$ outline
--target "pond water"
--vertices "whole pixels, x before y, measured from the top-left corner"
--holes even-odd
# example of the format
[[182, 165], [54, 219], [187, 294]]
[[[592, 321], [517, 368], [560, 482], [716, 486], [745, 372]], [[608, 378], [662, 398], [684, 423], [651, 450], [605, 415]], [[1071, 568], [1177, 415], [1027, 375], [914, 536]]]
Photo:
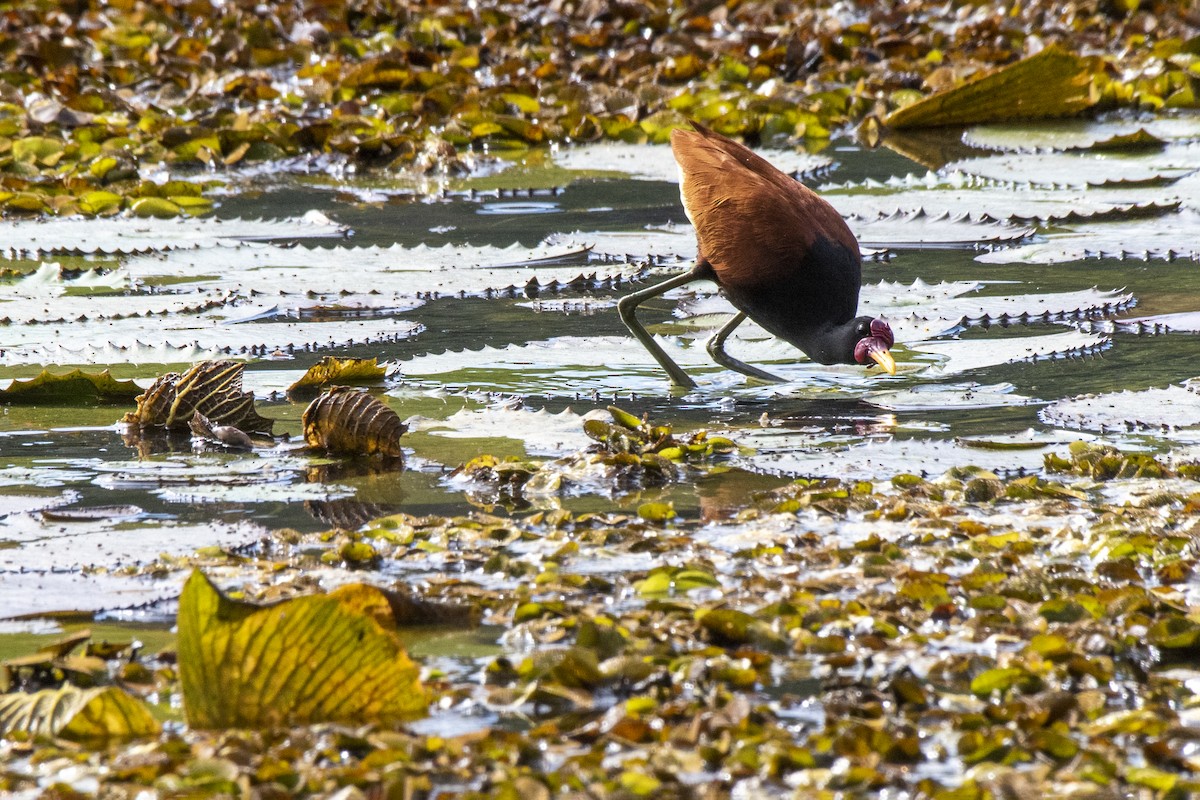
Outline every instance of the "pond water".
[[[277, 528], [317, 531], [389, 513], [458, 514], [477, 506], [497, 514], [529, 510], [501, 504], [448, 476], [455, 466], [480, 453], [550, 457], [586, 448], [580, 415], [611, 403], [685, 430], [707, 427], [744, 445], [730, 470], [693, 483], [622, 493], [587, 483], [532, 506], [598, 510], [669, 498], [682, 518], [721, 518], [755, 492], [807, 474], [883, 480], [903, 471], [931, 474], [971, 463], [998, 472], [1037, 471], [1045, 453], [1094, 436], [1125, 447], [1194, 458], [1200, 437], [1200, 395], [1182, 384], [1199, 373], [1200, 273], [1195, 262], [1200, 198], [1189, 171], [1200, 164], [1185, 135], [1152, 151], [1066, 150], [1053, 138], [1050, 151], [994, 163], [1007, 139], [985, 132], [943, 165], [840, 140], [817, 155], [788, 155], [851, 221], [865, 247], [863, 307], [892, 319], [899, 339], [895, 377], [848, 367], [815, 367], [794, 350], [746, 329], [729, 352], [784, 375], [783, 385], [751, 383], [708, 362], [702, 341], [731, 311], [709, 286], [694, 285], [642, 306], [641, 318], [666, 339], [701, 386], [686, 393], [674, 389], [616, 317], [616, 297], [686, 266], [694, 249], [674, 184], [661, 178], [665, 149], [574, 154], [566, 165], [543, 153], [500, 159], [464, 179], [391, 179], [302, 173], [236, 175], [215, 216], [227, 221], [216, 245], [191, 223], [95, 221], [95, 235], [44, 227], [38, 250], [14, 255], [2, 288], [12, 324], [0, 328], [4, 378], [32, 377], [45, 365], [111, 371], [146, 386], [156, 375], [217, 354], [228, 339], [235, 358], [249, 346], [245, 383], [260, 397], [260, 412], [296, 439], [304, 404], [287, 400], [281, 391], [324, 355], [375, 357], [395, 366], [382, 397], [409, 422], [407, 469], [399, 471], [313, 458], [289, 442], [238, 455], [193, 448], [186, 440], [156, 450], [127, 438], [116, 420], [133, 406], [6, 405], [0, 421], [0, 619], [69, 609], [143, 621], [169, 618], [180, 582], [122, 575], [128, 566], [209, 546], [250, 547]], [[257, 229], [242, 220], [292, 221]], [[12, 236], [26, 236], [32, 223], [13, 223]], [[1041, 160], [1075, 155], [1075, 166]]]

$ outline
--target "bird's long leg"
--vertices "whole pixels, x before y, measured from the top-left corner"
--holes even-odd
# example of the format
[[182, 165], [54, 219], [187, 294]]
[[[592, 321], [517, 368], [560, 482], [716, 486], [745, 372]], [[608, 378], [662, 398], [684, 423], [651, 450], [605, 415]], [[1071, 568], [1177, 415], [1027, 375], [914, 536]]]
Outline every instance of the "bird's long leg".
[[646, 300], [664, 293], [674, 288], [707, 276], [699, 262], [691, 270], [644, 289], [625, 296], [618, 301], [618, 310], [622, 320], [630, 331], [644, 346], [667, 373], [674, 385], [692, 389], [697, 385], [694, 380], [675, 363], [659, 345], [637, 319], [635, 313], [636, 307]]
[[724, 344], [728, 336], [748, 317], [745, 312], [739, 311], [734, 317], [715, 333], [707, 342], [706, 349], [714, 361], [728, 369], [739, 372], [762, 381], [773, 383], [782, 383], [784, 379], [745, 363], [727, 354], [724, 349]]

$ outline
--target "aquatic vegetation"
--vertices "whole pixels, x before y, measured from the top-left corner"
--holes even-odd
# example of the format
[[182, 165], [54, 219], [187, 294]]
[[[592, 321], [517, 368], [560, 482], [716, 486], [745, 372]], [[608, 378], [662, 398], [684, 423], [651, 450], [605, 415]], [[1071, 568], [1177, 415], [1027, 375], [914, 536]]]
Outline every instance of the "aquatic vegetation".
[[[801, 139], [824, 144], [835, 131], [875, 114], [898, 127], [933, 104], [935, 125], [960, 120], [948, 103], [973, 91], [985, 97], [988, 120], [1009, 109], [1023, 117], [1071, 113], [1095, 105], [1150, 109], [1196, 107], [1189, 77], [1196, 61], [1182, 4], [1065, 7], [1037, 1], [1016, 11], [985, 2], [968, 14], [946, 15], [933, 6], [866, 7], [849, 16], [832, 7], [789, 5], [786, 13], [765, 2], [674, 7], [660, 0], [639, 0], [613, 8], [508, 3], [500, 5], [334, 2], [311, 6], [152, 2], [85, 6], [68, 13], [31, 0], [12, 5], [1, 34], [4, 69], [17, 89], [0, 104], [5, 182], [0, 204], [6, 214], [128, 214], [143, 220], [209, 211], [222, 176], [269, 162], [291, 163], [298, 171], [382, 166], [445, 183], [470, 170], [481, 154], [566, 141], [663, 142], [671, 126], [688, 116], [725, 132], [768, 142]], [[1025, 62], [1037, 76], [1020, 103], [1006, 102], [988, 81], [1010, 86]], [[1061, 75], [1069, 92], [1047, 95], [1053, 76]], [[991, 79], [968, 80], [1016, 61]], [[1074, 57], [1062, 49], [1088, 51], [1090, 58]]]
[[[278, 726], [270, 733], [241, 728], [143, 736], [138, 751], [161, 754], [145, 769], [129, 769], [122, 754], [100, 750], [81, 770], [114, 787], [171, 786], [207, 769], [258, 788], [303, 778], [325, 786], [432, 786], [464, 779], [481, 798], [528, 782], [545, 787], [571, 777], [605, 786], [651, 785], [683, 796], [693, 773], [722, 792], [881, 789], [989, 797], [1016, 781], [1047, 788], [1166, 785], [1168, 798], [1195, 791], [1185, 724], [1196, 714], [1187, 664], [1200, 634], [1187, 614], [1195, 573], [1191, 538], [1200, 483], [1186, 478], [1181, 492], [1140, 505], [1106, 499], [1101, 488], [1076, 489], [1042, 477], [1010, 477], [964, 468], [930, 479], [901, 474], [883, 483], [804, 478], [745, 499], [733, 518], [715, 522], [616, 512], [541, 511], [523, 517], [390, 515], [349, 534], [281, 532], [253, 552], [235, 554], [214, 550], [146, 567], [151, 571], [192, 568], [237, 575], [233, 583], [245, 601], [298, 597], [309, 603], [342, 602], [350, 615], [357, 586], [312, 596], [312, 575], [340, 584], [359, 572], [348, 545], [370, 545], [375, 565], [394, 565], [391, 581], [403, 585], [418, 564], [426, 578], [425, 597], [481, 612], [485, 623], [505, 627], [500, 649], [463, 677], [425, 682], [433, 728], [374, 725]], [[151, 702], [183, 692], [189, 720], [194, 706], [192, 624], [210, 625], [190, 599], [181, 613], [180, 643], [163, 663], [153, 653], [120, 659], [97, 650], [102, 684], [114, 670]], [[28, 778], [8, 777], [14, 788], [54, 767], [54, 750], [46, 746]], [[1126, 688], [1149, 679], [1156, 688], [1130, 708]], [[1072, 446], [1072, 460], [1119, 455], [1110, 450]], [[255, 608], [239, 601], [251, 616], [279, 615], [292, 604]], [[438, 616], [418, 610], [400, 615], [401, 625]], [[1129, 757], [1146, 751], [1162, 754], [1151, 767]], [[262, 703], [255, 694], [236, 706], [239, 714]], [[188, 585], [219, 597], [200, 577]], [[498, 757], [518, 744], [527, 756]], [[622, 417], [629, 432], [646, 424]], [[653, 765], [687, 765], [687, 774]], [[283, 659], [304, 650], [284, 646]], [[10, 741], [5, 757], [21, 757]]]
[[[315, 796], [613, 797], [912, 796], [939, 798], [1195, 794], [1198, 482], [1194, 343], [1197, 324], [1196, 42], [1182, 3], [799, 6], [791, 3], [220, 3], [10, 3], [0, 27], [6, 90], [0, 94], [0, 347], [5, 377], [0, 432], [0, 793]], [[687, 117], [738, 137], [826, 196], [864, 243], [863, 310], [889, 320], [901, 369], [890, 378], [816, 366], [748, 324], [729, 340], [730, 351], [789, 380], [758, 387], [710, 366], [699, 342], [731, 308], [703, 285], [645, 308], [657, 341], [700, 379], [696, 391], [676, 395], [620, 327], [613, 306], [623, 293], [684, 267], [695, 254], [665, 139]], [[1085, 118], [910, 133], [880, 126], [996, 67], [1010, 77], [1062, 50], [1086, 55], [1068, 82], [1091, 109]], [[327, 386], [362, 384], [329, 396], [353, 427], [362, 401], [386, 420], [351, 445], [403, 455], [403, 462], [325, 452], [341, 434], [304, 404]], [[274, 433], [235, 441], [183, 382], [236, 376], [216, 398], [255, 407]], [[145, 434], [113, 422], [143, 398]], [[353, 660], [395, 654], [392, 672]], [[354, 681], [387, 675], [374, 696]]]

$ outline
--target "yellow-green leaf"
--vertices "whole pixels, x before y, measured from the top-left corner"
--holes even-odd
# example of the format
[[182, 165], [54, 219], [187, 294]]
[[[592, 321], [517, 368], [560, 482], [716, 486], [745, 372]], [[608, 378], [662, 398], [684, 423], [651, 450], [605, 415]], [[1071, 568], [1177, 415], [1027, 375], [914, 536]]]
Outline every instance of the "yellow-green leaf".
[[641, 504], [637, 510], [638, 516], [646, 521], [655, 522], [665, 522], [674, 518], [676, 514], [672, 501], [666, 502], [650, 502]]
[[33, 136], [15, 140], [12, 145], [13, 158], [19, 161], [32, 162], [36, 161], [51, 167], [63, 154], [65, 147], [64, 141], [48, 137]]
[[211, 210], [214, 204], [212, 199], [200, 196], [186, 195], [173, 195], [168, 199], [177, 205], [184, 211], [190, 214], [200, 214]]
[[541, 109], [540, 104], [536, 97], [524, 94], [513, 92], [508, 92], [501, 94], [504, 101], [515, 107], [520, 112], [526, 114], [535, 114], [539, 113]]
[[312, 367], [286, 390], [289, 395], [295, 395], [314, 392], [327, 385], [351, 385], [376, 384], [386, 376], [386, 368], [379, 365], [376, 358], [348, 358], [344, 359], [328, 356]]
[[1005, 693], [1031, 677], [1028, 671], [1019, 667], [1004, 667], [987, 670], [975, 677], [971, 682], [970, 686], [971, 692], [978, 696], [985, 697], [997, 692]]
[[1099, 99], [1091, 79], [1096, 70], [1093, 60], [1077, 56], [1053, 46], [1018, 62], [970, 79], [962, 85], [935, 94], [892, 112], [884, 121], [886, 126], [896, 129], [971, 124], [1012, 120], [1071, 116], [1088, 108]]
[[197, 728], [252, 727], [332, 721], [353, 723], [410, 719], [424, 715], [428, 698], [418, 679], [418, 668], [407, 656], [399, 639], [389, 597], [377, 588], [361, 584], [346, 585], [326, 595], [305, 596], [266, 606], [232, 600], [222, 595], [199, 570], [191, 575], [181, 595], [178, 616], [178, 660], [185, 712], [190, 725]]
[[85, 193], [78, 198], [78, 206], [81, 212], [88, 215], [100, 215], [119, 211], [122, 204], [122, 199], [119, 195], [106, 191], [98, 190]]
[[151, 217], [160, 218], [173, 218], [183, 213], [180, 205], [167, 199], [158, 197], [142, 197], [135, 201], [131, 207], [131, 211], [135, 216], [145, 218]]
[[49, 689], [31, 693], [18, 692], [0, 695], [0, 737], [20, 731], [30, 736], [53, 736], [76, 740], [87, 740], [149, 736], [159, 733], [160, 727], [147, 706], [139, 699], [114, 686], [83, 689], [69, 685], [58, 689]]

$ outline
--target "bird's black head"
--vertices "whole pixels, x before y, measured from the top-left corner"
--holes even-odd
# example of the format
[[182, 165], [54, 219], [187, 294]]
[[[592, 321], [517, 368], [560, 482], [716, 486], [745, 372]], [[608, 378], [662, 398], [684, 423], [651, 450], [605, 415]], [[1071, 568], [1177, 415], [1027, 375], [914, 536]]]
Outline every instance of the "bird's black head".
[[854, 326], [856, 341], [854, 348], [854, 360], [860, 364], [877, 363], [890, 374], [895, 374], [896, 367], [895, 362], [889, 351], [894, 344], [894, 335], [888, 323], [882, 319], [863, 316], [854, 320]]

